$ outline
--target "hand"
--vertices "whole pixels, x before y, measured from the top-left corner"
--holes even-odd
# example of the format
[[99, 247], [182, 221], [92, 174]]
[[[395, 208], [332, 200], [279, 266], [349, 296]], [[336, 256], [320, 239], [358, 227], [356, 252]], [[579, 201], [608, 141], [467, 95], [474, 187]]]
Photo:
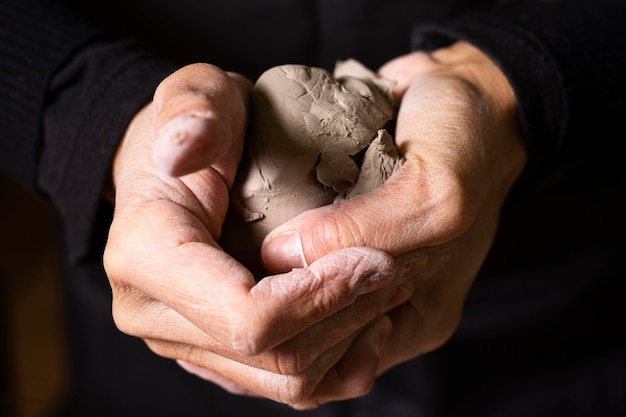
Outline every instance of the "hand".
[[[410, 301], [388, 312], [393, 328], [383, 349], [377, 372], [381, 373], [392, 366], [437, 348], [449, 338], [459, 322], [465, 297], [489, 250], [497, 227], [500, 209], [511, 187], [525, 166], [526, 156], [516, 115], [516, 99], [506, 79], [486, 56], [467, 43], [460, 42], [430, 54], [419, 52], [395, 59], [380, 69], [380, 75], [398, 81], [394, 92], [401, 100], [395, 135], [397, 145], [407, 162], [381, 188], [340, 205], [328, 206], [306, 212], [275, 230], [265, 239], [262, 251], [263, 262], [268, 269], [278, 272], [301, 266], [300, 261], [312, 262], [339, 248], [366, 246], [380, 249], [395, 256], [399, 263], [409, 264], [416, 255], [427, 256], [427, 266], [413, 276], [414, 293]], [[355, 362], [352, 366], [366, 366]]]
[[359, 368], [359, 380], [372, 380], [377, 368], [379, 349], [390, 329], [389, 320], [381, 317], [384, 312], [407, 300], [410, 291], [400, 286], [393, 260], [383, 252], [366, 248], [352, 248], [332, 253], [304, 268], [265, 278], [257, 284], [250, 272], [222, 250], [217, 244], [228, 206], [228, 195], [241, 154], [246, 118], [247, 80], [209, 65], [195, 64], [175, 72], [158, 87], [153, 101], [134, 118], [127, 131], [114, 160], [115, 211], [104, 256], [105, 267], [113, 292], [113, 315], [117, 326], [126, 333], [142, 338], [155, 353], [177, 360], [187, 369], [232, 390], [235, 385], [238, 390], [292, 404], [315, 398], [318, 385], [335, 390], [338, 395], [352, 395], [355, 389], [343, 368], [352, 361], [365, 362], [368, 366]]

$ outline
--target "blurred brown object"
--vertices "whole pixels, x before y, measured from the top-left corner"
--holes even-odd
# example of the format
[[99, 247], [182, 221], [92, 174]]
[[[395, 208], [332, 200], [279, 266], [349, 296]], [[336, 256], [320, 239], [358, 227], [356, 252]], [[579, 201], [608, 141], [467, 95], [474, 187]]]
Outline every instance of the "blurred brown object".
[[40, 417], [52, 415], [64, 397], [68, 384], [67, 352], [64, 334], [64, 314], [62, 284], [59, 277], [57, 222], [54, 210], [49, 204], [0, 176], [0, 279], [2, 326], [2, 409], [3, 416], [22, 417]]

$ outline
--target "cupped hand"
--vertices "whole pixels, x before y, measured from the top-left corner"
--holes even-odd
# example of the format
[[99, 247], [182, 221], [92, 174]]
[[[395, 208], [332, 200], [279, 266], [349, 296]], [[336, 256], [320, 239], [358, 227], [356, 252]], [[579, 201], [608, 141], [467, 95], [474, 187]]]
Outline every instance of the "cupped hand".
[[[291, 404], [313, 401], [319, 391], [330, 388], [339, 395], [353, 396], [356, 389], [349, 377], [358, 373], [358, 381], [372, 381], [376, 372], [381, 345], [390, 331], [390, 321], [381, 314], [409, 299], [411, 283], [396, 278], [397, 271], [393, 259], [381, 251], [367, 248], [351, 248], [334, 252], [313, 262], [309, 266], [266, 278], [257, 283], [249, 271], [220, 248], [218, 242], [228, 207], [228, 196], [242, 152], [249, 82], [234, 74], [228, 74], [211, 65], [195, 64], [181, 69], [164, 80], [155, 92], [154, 100], [136, 115], [126, 133], [114, 161], [115, 211], [104, 256], [105, 267], [113, 292], [113, 315], [117, 326], [124, 332], [142, 338], [155, 353], [178, 360], [181, 366], [228, 389], [266, 397]], [[356, 373], [343, 370], [349, 361], [368, 363]]]
[[424, 255], [428, 258], [426, 268], [415, 270], [412, 278], [414, 291], [411, 299], [388, 313], [393, 327], [381, 354], [377, 372], [436, 348], [446, 341], [458, 325], [467, 293], [490, 248], [498, 223], [500, 209], [509, 191], [525, 165], [526, 155], [516, 114], [516, 99], [505, 77], [489, 58], [467, 43], [460, 42], [432, 53], [418, 52], [395, 59], [379, 69], [380, 75], [398, 81], [394, 92], [401, 100], [395, 134], [396, 144], [407, 162], [381, 188], [339, 205], [327, 206], [304, 213], [273, 231], [264, 242], [261, 255], [267, 269], [278, 272], [312, 262], [340, 248], [365, 245], [393, 254], [400, 265], [408, 266]]

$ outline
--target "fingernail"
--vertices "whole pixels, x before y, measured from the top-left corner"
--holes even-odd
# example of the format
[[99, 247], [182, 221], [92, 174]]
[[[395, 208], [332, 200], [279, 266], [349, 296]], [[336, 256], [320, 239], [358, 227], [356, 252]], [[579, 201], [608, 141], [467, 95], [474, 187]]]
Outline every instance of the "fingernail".
[[308, 266], [304, 254], [299, 233], [291, 231], [279, 234], [272, 238], [264, 244], [263, 251], [263, 262], [266, 268], [273, 272], [287, 272], [294, 268], [302, 268]]

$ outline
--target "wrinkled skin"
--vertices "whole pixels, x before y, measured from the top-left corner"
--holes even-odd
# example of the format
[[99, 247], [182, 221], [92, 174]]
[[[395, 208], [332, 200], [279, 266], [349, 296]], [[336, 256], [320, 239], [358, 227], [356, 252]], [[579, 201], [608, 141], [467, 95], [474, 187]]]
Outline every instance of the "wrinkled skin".
[[[104, 260], [113, 291], [114, 320], [124, 332], [143, 338], [155, 353], [178, 360], [185, 369], [234, 393], [267, 397], [299, 409], [313, 408], [320, 404], [365, 395], [381, 372], [439, 346], [454, 332], [460, 318], [465, 297], [491, 245], [502, 204], [524, 166], [526, 157], [516, 116], [516, 100], [506, 79], [488, 58], [468, 44], [461, 42], [431, 54], [415, 53], [393, 60], [380, 69], [381, 76], [398, 81], [394, 91], [400, 103], [395, 138], [405, 163], [382, 187], [346, 202], [307, 211], [269, 233], [260, 253], [271, 275], [255, 284], [252, 274], [217, 245], [228, 204], [228, 194], [241, 152], [245, 109], [240, 91], [228, 77], [213, 68], [193, 66], [174, 74], [157, 91], [154, 102], [136, 116], [118, 152], [114, 172], [116, 211]], [[202, 159], [194, 152], [178, 151], [176, 158], [150, 158], [153, 149], [177, 148], [179, 140], [167, 140], [182, 137], [184, 149], [201, 149]], [[174, 116], [191, 113], [205, 115], [209, 109], [221, 123], [186, 121]], [[178, 126], [167, 134], [163, 133], [168, 122]], [[192, 173], [178, 178], [169, 175]]]
[[[203, 369], [202, 375], [228, 389], [243, 386], [246, 392], [289, 404], [296, 404], [317, 397], [316, 390], [329, 388], [347, 397], [355, 395], [355, 382], [373, 380], [379, 349], [389, 331], [390, 323], [383, 313], [408, 300], [412, 285], [404, 279], [413, 272], [400, 270], [389, 255], [371, 248], [349, 248], [332, 253], [307, 267], [267, 277], [257, 284], [252, 273], [217, 245], [229, 202], [228, 198], [242, 151], [249, 81], [206, 64], [194, 64], [179, 70], [163, 81], [155, 93], [154, 100], [136, 116], [126, 132], [114, 162], [115, 211], [104, 255], [104, 265], [112, 288], [114, 321], [121, 331], [143, 339], [155, 353], [176, 360], [187, 370]], [[352, 363], [366, 362], [366, 367], [352, 367]]]
[[[410, 301], [389, 312], [393, 328], [382, 350], [377, 375], [395, 365], [437, 348], [447, 341], [458, 325], [466, 296], [490, 248], [497, 228], [500, 210], [509, 191], [525, 166], [526, 154], [517, 117], [515, 97], [505, 77], [487, 57], [467, 43], [460, 42], [430, 54], [419, 52], [397, 58], [379, 69], [381, 76], [398, 81], [394, 91], [401, 100], [395, 137], [396, 143], [407, 162], [382, 187], [340, 205], [327, 206], [306, 212], [276, 229], [265, 240], [262, 253], [266, 267], [273, 271], [280, 271], [313, 261], [339, 248], [363, 245], [382, 249], [404, 264], [427, 257], [427, 265], [412, 277], [414, 291]], [[311, 400], [297, 407], [308, 408], [339, 397], [329, 394], [324, 398]]]

